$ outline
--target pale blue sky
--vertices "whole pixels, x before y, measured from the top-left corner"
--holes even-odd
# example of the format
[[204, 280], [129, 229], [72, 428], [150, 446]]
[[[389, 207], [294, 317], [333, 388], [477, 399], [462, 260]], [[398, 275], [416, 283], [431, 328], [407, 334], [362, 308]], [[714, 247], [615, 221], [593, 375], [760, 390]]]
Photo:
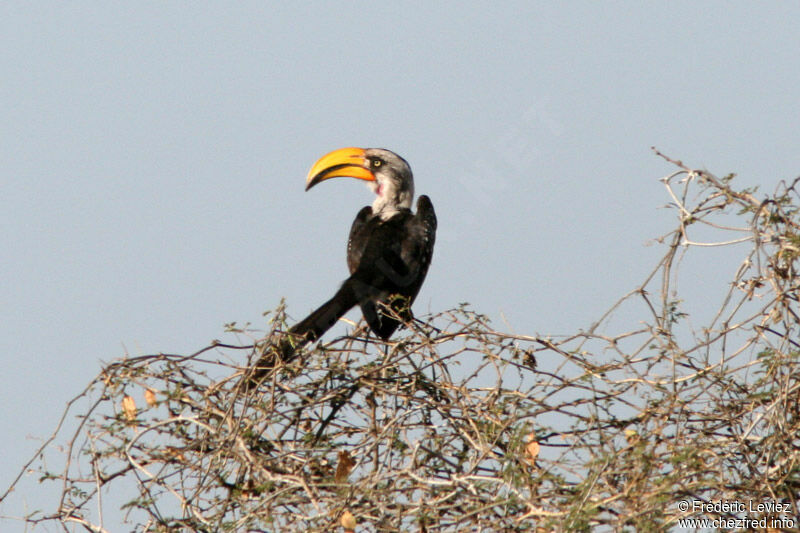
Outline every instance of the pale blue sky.
[[[356, 211], [373, 200], [362, 184], [337, 180], [303, 193], [306, 170], [321, 154], [346, 145], [387, 147], [406, 157], [415, 172], [417, 193], [429, 194], [436, 206], [440, 228], [432, 268], [414, 309], [420, 314], [445, 310], [465, 301], [494, 319], [497, 327], [523, 333], [558, 334], [584, 327], [643, 278], [663, 251], [645, 243], [672, 227], [674, 212], [658, 208], [669, 201], [658, 179], [674, 169], [651, 153], [650, 146], [721, 175], [736, 171], [740, 183], [772, 190], [776, 182], [800, 174], [798, 131], [800, 120], [800, 7], [795, 3], [696, 2], [658, 3], [404, 3], [382, 8], [362, 1], [334, 4], [198, 3], [3, 2], [0, 6], [0, 169], [2, 176], [0, 243], [4, 252], [0, 281], [0, 343], [3, 444], [0, 484], [4, 489], [43, 437], [51, 431], [66, 403], [109, 361], [127, 353], [191, 352], [222, 336], [224, 322], [265, 323], [261, 314], [286, 297], [290, 314], [297, 319], [330, 297], [347, 274], [344, 258], [346, 236]], [[47, 504], [31, 494], [0, 506], [0, 515], [20, 515], [23, 500], [30, 508]], [[720, 257], [709, 252], [707, 270], [712, 273]]]

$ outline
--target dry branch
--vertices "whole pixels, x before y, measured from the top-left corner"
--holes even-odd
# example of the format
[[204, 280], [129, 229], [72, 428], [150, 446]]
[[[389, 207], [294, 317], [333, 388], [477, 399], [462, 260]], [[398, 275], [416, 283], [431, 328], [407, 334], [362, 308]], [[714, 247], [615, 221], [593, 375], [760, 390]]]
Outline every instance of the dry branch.
[[[395, 342], [385, 343], [364, 336], [364, 329], [312, 348], [268, 374], [258, 388], [246, 386], [248, 368], [281, 339], [282, 311], [276, 312], [270, 333], [256, 342], [237, 345], [216, 343], [190, 356], [160, 354], [125, 359], [108, 365], [79, 397], [89, 403], [71, 402], [67, 413], [80, 421], [67, 434], [68, 424], [61, 425], [28, 466], [47, 483], [61, 483], [61, 498], [55, 509], [26, 517], [28, 524], [56, 523], [104, 532], [112, 508], [130, 529], [149, 531], [331, 531], [341, 527], [380, 531], [532, 531], [608, 529], [664, 530], [693, 513], [678, 509], [679, 500], [789, 502], [796, 517], [800, 488], [800, 340], [798, 259], [800, 255], [798, 179], [759, 201], [752, 190], [733, 190], [731, 176], [722, 179], [673, 161], [680, 169], [663, 180], [679, 221], [675, 230], [661, 238], [666, 253], [645, 281], [620, 300], [588, 330], [561, 337], [520, 336], [496, 331], [485, 317], [464, 306], [411, 323]], [[741, 261], [706, 320], [694, 324], [693, 310], [710, 303], [688, 304], [677, 283], [686, 276], [717, 281], [731, 264], [712, 272], [682, 272], [679, 267], [686, 254], [711, 246], [738, 249]], [[57, 442], [66, 444], [61, 470], [53, 471], [45, 463]], [[629, 329], [612, 326], [630, 315]]]

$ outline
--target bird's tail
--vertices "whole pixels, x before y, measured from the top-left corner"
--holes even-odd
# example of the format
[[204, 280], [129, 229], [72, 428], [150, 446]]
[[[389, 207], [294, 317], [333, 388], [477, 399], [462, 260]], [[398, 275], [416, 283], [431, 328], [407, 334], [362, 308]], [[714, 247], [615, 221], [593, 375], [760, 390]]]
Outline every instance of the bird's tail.
[[342, 316], [359, 302], [355, 280], [347, 279], [335, 295], [303, 320], [288, 330], [289, 336], [294, 338], [296, 346], [315, 341], [336, 323]]
[[268, 346], [256, 364], [249, 378], [250, 384], [255, 384], [263, 378], [280, 361], [287, 362], [292, 360], [296, 355], [298, 349], [308, 343], [316, 340], [335, 324], [342, 316], [359, 302], [359, 282], [350, 277], [342, 285], [335, 295], [304, 319], [289, 329], [286, 335], [275, 345]]

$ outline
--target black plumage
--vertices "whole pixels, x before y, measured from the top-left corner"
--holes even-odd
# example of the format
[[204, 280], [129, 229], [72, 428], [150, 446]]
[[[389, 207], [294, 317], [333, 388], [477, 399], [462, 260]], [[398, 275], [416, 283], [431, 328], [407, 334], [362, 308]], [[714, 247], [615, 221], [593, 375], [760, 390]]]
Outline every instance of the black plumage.
[[400, 324], [399, 320], [383, 307], [388, 307], [401, 318], [407, 319], [411, 317], [409, 309], [417, 295], [425, 278], [431, 260], [436, 228], [436, 220], [432, 204], [427, 196], [421, 196], [418, 201], [416, 214], [405, 208], [385, 220], [372, 214], [372, 208], [368, 206], [362, 209], [353, 224], [348, 245], [348, 264], [351, 275], [342, 285], [334, 297], [289, 330], [291, 335], [310, 341], [316, 340], [353, 306], [359, 305], [370, 328], [376, 335], [385, 340], [391, 336]]
[[383, 311], [382, 306], [390, 307], [396, 314], [405, 319], [411, 318], [409, 311], [425, 279], [432, 256], [437, 221], [430, 198], [424, 195], [418, 199], [416, 215], [407, 209], [402, 209], [386, 221], [373, 214], [371, 207], [365, 207], [359, 213], [351, 228], [347, 256], [351, 277], [368, 288], [359, 302], [364, 317], [373, 332], [384, 340], [388, 339], [401, 323], [391, 314]]
[[[286, 338], [280, 342], [278, 356], [285, 361], [291, 359], [299, 346], [316, 340], [336, 323], [351, 307], [359, 305], [370, 328], [377, 336], [385, 340], [390, 338], [402, 321], [411, 318], [410, 308], [423, 284], [432, 258], [437, 222], [433, 206], [429, 198], [423, 195], [418, 198], [416, 214], [410, 208], [414, 190], [411, 169], [403, 158], [385, 149], [368, 149], [346, 148], [331, 153], [320, 159], [310, 172], [307, 189], [331, 177], [350, 176], [368, 181], [376, 195], [374, 205], [361, 208], [352, 225], [347, 247], [347, 261], [350, 274], [333, 297], [289, 330]], [[274, 356], [269, 362], [262, 358], [259, 367], [274, 367]]]

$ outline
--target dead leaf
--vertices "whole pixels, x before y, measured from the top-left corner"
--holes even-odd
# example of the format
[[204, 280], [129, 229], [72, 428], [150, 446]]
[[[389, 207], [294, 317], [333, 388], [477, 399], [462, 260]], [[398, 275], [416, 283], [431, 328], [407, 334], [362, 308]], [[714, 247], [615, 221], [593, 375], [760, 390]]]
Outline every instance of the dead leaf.
[[533, 433], [529, 436], [529, 440], [525, 448], [526, 453], [528, 462], [535, 467], [535, 461], [540, 451], [540, 446], [535, 439], [535, 434]]
[[633, 429], [627, 428], [629, 429], [625, 429], [624, 433], [625, 437], [629, 444], [633, 445], [634, 444], [639, 441], [639, 435], [637, 431]]
[[156, 392], [153, 389], [149, 388], [145, 390], [144, 395], [147, 404], [151, 407], [156, 406], [157, 402]]
[[128, 395], [126, 395], [122, 400], [122, 409], [125, 416], [129, 421], [135, 420], [137, 411], [134, 398]]
[[183, 462], [185, 461], [185, 457], [180, 449], [172, 446], [167, 446], [165, 450], [166, 454], [175, 459], [179, 461]]
[[335, 483], [346, 483], [350, 472], [355, 464], [355, 462], [347, 450], [338, 452], [338, 461], [335, 474]]
[[340, 522], [346, 533], [354, 533], [356, 525], [356, 520], [353, 514], [349, 510], [345, 510], [341, 517]]

